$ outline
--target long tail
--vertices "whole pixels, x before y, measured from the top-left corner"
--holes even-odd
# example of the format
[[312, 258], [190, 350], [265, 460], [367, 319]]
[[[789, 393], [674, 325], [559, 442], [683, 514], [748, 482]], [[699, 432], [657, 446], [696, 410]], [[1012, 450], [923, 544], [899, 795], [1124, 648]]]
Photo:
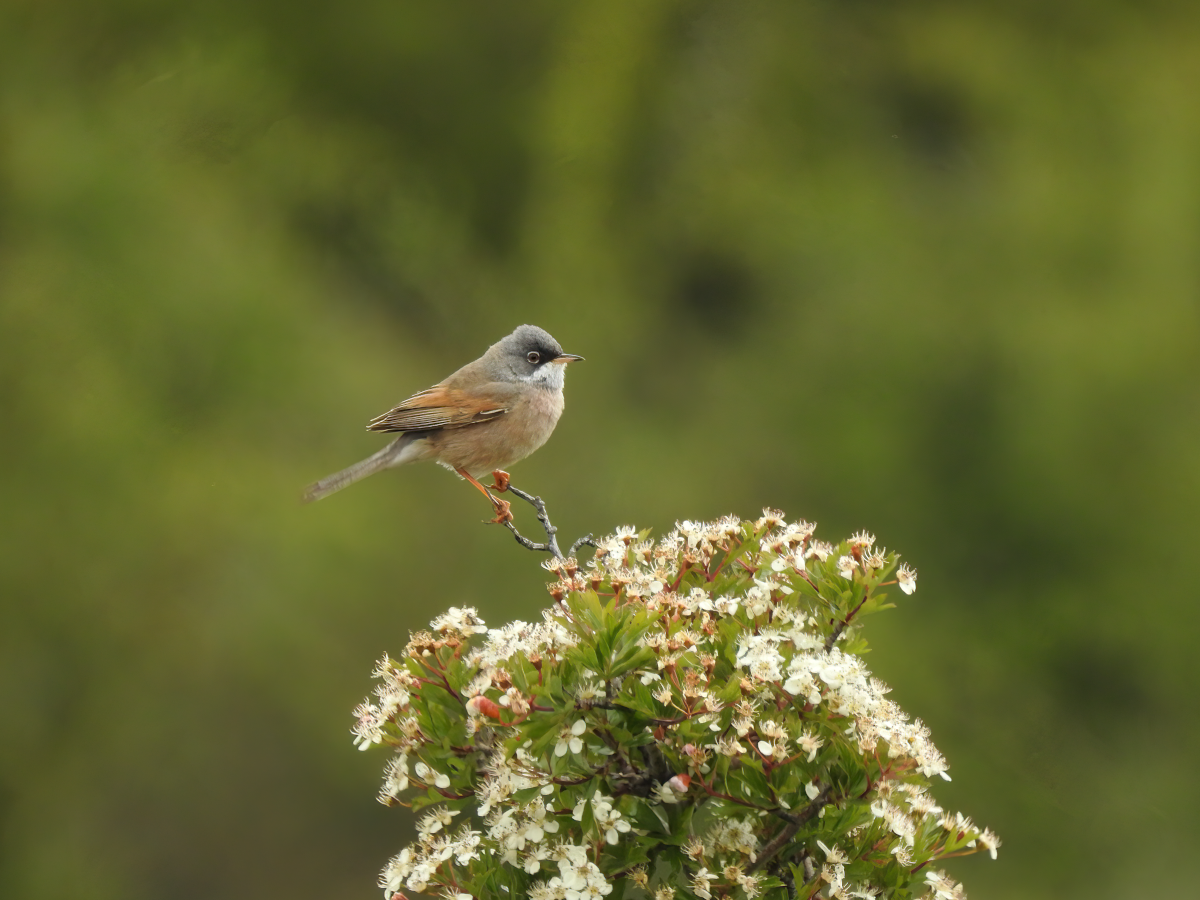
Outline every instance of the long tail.
[[308, 486], [303, 493], [303, 502], [308, 503], [321, 499], [381, 470], [408, 462], [415, 457], [413, 443], [404, 436], [392, 442], [371, 456], [343, 470], [328, 476]]

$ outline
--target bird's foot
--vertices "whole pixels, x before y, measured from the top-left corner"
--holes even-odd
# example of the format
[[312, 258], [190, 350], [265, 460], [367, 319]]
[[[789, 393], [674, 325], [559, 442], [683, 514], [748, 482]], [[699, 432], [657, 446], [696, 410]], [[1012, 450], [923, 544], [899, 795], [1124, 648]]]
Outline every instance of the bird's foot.
[[491, 490], [502, 493], [508, 490], [510, 482], [510, 475], [506, 472], [500, 469], [493, 471], [492, 475], [494, 482], [490, 487]]
[[510, 509], [511, 505], [509, 501], [501, 500], [497, 498], [493, 498], [493, 502], [495, 507], [496, 515], [490, 522], [490, 524], [505, 524], [513, 520], [513, 516]]

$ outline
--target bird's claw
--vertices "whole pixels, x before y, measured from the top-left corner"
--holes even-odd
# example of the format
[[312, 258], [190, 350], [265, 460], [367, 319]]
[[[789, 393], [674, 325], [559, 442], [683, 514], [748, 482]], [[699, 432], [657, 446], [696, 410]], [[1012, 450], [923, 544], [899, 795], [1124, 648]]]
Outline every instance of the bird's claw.
[[510, 475], [506, 472], [502, 470], [495, 470], [492, 474], [494, 482], [488, 489], [501, 493], [508, 490], [510, 483]]
[[514, 518], [510, 510], [511, 504], [507, 501], [496, 499], [494, 501], [496, 516], [491, 520], [489, 524], [505, 524], [512, 521]]

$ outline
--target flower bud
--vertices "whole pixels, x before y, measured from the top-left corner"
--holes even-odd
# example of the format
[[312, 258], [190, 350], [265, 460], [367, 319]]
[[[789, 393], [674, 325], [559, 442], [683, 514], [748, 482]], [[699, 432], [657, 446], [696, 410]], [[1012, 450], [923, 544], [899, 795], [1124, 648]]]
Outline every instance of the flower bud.
[[686, 793], [690, 784], [690, 775], [684, 773], [680, 773], [673, 776], [667, 783], [671, 790], [677, 793]]
[[490, 718], [499, 720], [501, 716], [500, 707], [493, 700], [481, 695], [470, 698], [467, 702], [466, 707], [471, 714], [479, 716], [485, 716]]

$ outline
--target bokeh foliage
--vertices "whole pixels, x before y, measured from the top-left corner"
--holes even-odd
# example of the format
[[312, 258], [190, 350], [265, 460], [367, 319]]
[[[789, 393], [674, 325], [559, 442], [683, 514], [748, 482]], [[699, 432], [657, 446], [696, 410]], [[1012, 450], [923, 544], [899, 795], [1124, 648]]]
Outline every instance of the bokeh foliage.
[[[921, 570], [921, 594], [872, 633], [872, 664], [955, 763], [945, 802], [977, 813], [1006, 838], [1003, 859], [970, 875], [974, 897], [1109, 897], [1178, 892], [1197, 831], [1197, 592], [1188, 580], [1199, 496], [1200, 10], [1184, 2], [717, 2], [169, 3], [12, 0], [0, 7], [0, 703], [0, 894], [23, 897], [374, 897], [374, 872], [402, 838], [372, 797], [376, 772], [349, 748], [347, 715], [373, 659], [449, 604], [476, 605], [494, 625], [542, 606], [542, 573], [505, 533], [476, 524], [489, 512], [474, 492], [432, 467], [386, 474], [309, 509], [296, 504], [300, 487], [378, 447], [361, 424], [528, 320], [589, 359], [570, 371], [567, 411], [551, 444], [513, 471], [515, 483], [543, 495], [565, 535], [780, 507], [837, 534], [868, 527]], [[1151, 834], [1155, 865], [1134, 863]]]

